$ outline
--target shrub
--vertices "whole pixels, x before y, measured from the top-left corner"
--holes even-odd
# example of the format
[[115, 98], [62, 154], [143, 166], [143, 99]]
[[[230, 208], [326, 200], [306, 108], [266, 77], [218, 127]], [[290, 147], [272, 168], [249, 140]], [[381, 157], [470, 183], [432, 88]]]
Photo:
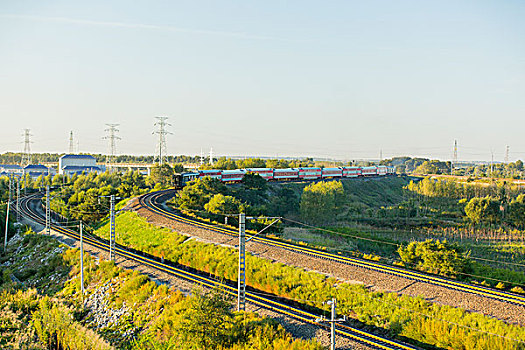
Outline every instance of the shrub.
[[446, 240], [442, 241], [430, 239], [422, 242], [412, 242], [406, 246], [399, 246], [398, 253], [402, 261], [406, 264], [422, 271], [454, 277], [463, 272], [469, 270], [469, 259], [463, 255], [462, 249], [457, 245], [448, 243]]

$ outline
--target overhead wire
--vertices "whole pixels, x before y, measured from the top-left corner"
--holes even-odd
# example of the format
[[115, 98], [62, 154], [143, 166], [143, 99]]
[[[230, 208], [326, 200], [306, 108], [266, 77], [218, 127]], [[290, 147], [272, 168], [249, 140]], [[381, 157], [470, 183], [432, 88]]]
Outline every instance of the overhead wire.
[[[305, 223], [285, 217], [281, 217], [282, 221], [287, 221], [313, 229], [320, 231], [361, 240], [364, 240], [372, 242], [381, 244], [385, 244], [394, 246], [399, 247], [403, 246], [402, 244], [391, 242], [370, 238], [359, 236], [319, 227]], [[193, 209], [179, 208], [174, 208], [183, 212], [188, 211], [196, 213], [202, 213], [219, 215], [231, 217], [233, 216], [235, 217], [238, 216], [234, 214], [220, 213], [211, 213], [207, 211]], [[518, 266], [525, 267], [524, 264], [515, 263], [503, 261], [498, 261], [489, 259], [470, 256], [472, 258], [477, 260], [481, 260], [488, 261], [500, 264], [500, 263]], [[491, 280], [495, 280], [508, 283], [517, 284], [514, 282], [501, 280], [490, 278]], [[480, 276], [463, 273], [460, 274], [468, 275], [474, 277], [482, 277]], [[219, 225], [224, 226], [224, 223]]]
[[[378, 301], [409, 312], [412, 314], [415, 313], [422, 316], [450, 324], [463, 328], [494, 336], [502, 338], [508, 340], [521, 343], [525, 343], [524, 341], [493, 333], [476, 328], [464, 325], [459, 324], [451, 321], [446, 320], [414, 310], [402, 307], [379, 298], [375, 297], [368, 293], [363, 293], [356, 290], [356, 293], [366, 296], [373, 300], [377, 300]], [[312, 304], [312, 300], [289, 298], [284, 299], [290, 299], [297, 302], [304, 302]], [[275, 298], [277, 296], [262, 292], [250, 292], [255, 294], [262, 295], [270, 296]], [[317, 303], [313, 302], [314, 306]]]

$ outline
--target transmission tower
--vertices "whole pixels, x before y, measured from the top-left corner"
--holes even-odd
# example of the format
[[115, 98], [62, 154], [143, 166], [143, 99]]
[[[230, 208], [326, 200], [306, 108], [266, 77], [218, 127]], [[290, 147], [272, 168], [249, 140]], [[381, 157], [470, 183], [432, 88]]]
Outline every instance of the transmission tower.
[[21, 166], [25, 166], [31, 164], [31, 151], [30, 144], [32, 143], [30, 140], [30, 136], [31, 138], [32, 134], [30, 134], [30, 129], [24, 129], [24, 134], [23, 132], [24, 140], [24, 149], [21, 161]]
[[213, 165], [213, 149], [211, 146], [209, 156], [209, 164], [212, 165]]
[[383, 160], [383, 153], [381, 148], [380, 150], [380, 155], [379, 156], [380, 160], [379, 158], [380, 162]]
[[452, 160], [451, 167], [451, 176], [454, 169], [457, 165], [458, 160], [457, 147], [457, 140], [455, 140], [454, 145], [453, 162]]
[[491, 150], [491, 160], [490, 167], [491, 177], [492, 177], [494, 169], [494, 152], [495, 151]]
[[156, 118], [158, 121], [153, 125], [158, 126], [158, 130], [152, 133], [159, 135], [158, 145], [158, 159], [159, 165], [162, 165], [167, 156], [166, 135], [173, 134], [165, 129], [168, 126], [172, 125], [165, 121], [169, 118], [165, 116], [161, 116]]
[[73, 154], [74, 152], [74, 146], [73, 131], [70, 131], [69, 144], [69, 154]]
[[510, 146], [507, 145], [506, 147], [505, 158], [505, 164], [508, 164], [509, 162], [509, 156], [510, 150]]
[[109, 134], [106, 136], [102, 138], [108, 140], [109, 140], [109, 153], [107, 158], [106, 159], [106, 163], [115, 163], [116, 147], [116, 141], [121, 139], [120, 137], [116, 135], [119, 131], [120, 130], [116, 127], [120, 125], [118, 124], [107, 124], [105, 125], [109, 127], [108, 128], [104, 130]]

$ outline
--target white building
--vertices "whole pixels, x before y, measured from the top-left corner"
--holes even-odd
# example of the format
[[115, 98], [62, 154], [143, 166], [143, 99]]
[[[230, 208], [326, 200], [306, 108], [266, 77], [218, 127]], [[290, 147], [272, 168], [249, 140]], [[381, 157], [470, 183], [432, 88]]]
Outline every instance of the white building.
[[81, 155], [67, 154], [59, 158], [59, 174], [65, 174], [69, 175], [76, 174], [95, 172], [99, 173], [103, 171], [102, 167], [97, 165], [95, 157], [88, 155]]
[[13, 174], [21, 176], [23, 175], [23, 169], [20, 165], [8, 164], [0, 164], [0, 176], [4, 175], [7, 176], [10, 174]]
[[23, 170], [24, 175], [25, 175], [29, 174], [32, 178], [36, 178], [40, 176], [54, 175], [55, 172], [54, 169], [49, 168], [43, 165], [37, 164], [39, 165], [34, 165], [30, 164], [32, 165], [27, 165]]

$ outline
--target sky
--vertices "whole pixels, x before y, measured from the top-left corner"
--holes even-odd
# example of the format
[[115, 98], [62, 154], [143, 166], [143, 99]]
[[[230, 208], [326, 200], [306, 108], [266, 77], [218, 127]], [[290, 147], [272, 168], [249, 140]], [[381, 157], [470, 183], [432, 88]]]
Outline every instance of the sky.
[[156, 153], [155, 116], [168, 116], [167, 153], [196, 155], [213, 147], [214, 155], [293, 157], [322, 157], [350, 160], [408, 155], [444, 159], [452, 159], [454, 140], [458, 141], [458, 160], [491, 160], [504, 160], [506, 146], [510, 147], [509, 160], [525, 159], [525, 2], [505, 0], [443, 1], [291, 1], [155, 1], [52, 1], [0, 0], [0, 153], [23, 150], [23, 129], [31, 128], [32, 152], [68, 152], [70, 130], [80, 152], [108, 153], [108, 141], [103, 139], [107, 123], [119, 123], [118, 154], [152, 154]]

